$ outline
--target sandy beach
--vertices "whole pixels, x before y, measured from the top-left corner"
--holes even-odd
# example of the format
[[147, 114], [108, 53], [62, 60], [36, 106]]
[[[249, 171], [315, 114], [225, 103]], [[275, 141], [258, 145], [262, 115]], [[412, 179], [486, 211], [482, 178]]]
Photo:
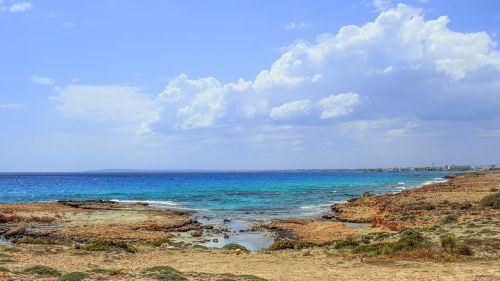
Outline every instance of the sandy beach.
[[500, 187], [500, 170], [450, 176], [446, 182], [433, 184], [395, 194], [373, 195], [368, 194], [344, 204], [333, 204], [330, 212], [317, 219], [294, 219], [266, 222], [251, 226], [253, 230], [269, 236], [276, 241], [269, 249], [251, 252], [237, 245], [219, 249], [202, 246], [216, 237], [235, 235], [223, 224], [199, 223], [191, 213], [152, 208], [144, 204], [126, 204], [108, 201], [71, 201], [47, 203], [0, 204], [0, 234], [10, 243], [0, 246], [0, 266], [4, 280], [82, 280], [68, 278], [79, 275], [90, 280], [495, 280], [500, 279], [499, 261], [500, 239], [500, 210], [483, 199], [498, 194]]

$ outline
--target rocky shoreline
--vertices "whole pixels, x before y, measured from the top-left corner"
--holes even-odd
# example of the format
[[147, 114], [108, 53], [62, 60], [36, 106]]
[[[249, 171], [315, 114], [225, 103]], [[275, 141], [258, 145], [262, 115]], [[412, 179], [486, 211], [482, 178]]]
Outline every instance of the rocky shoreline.
[[[461, 263], [455, 267], [455, 280], [492, 280], [500, 278], [500, 272], [494, 265], [500, 261], [500, 211], [495, 202], [500, 186], [500, 171], [451, 175], [447, 182], [433, 184], [395, 194], [372, 195], [368, 194], [345, 203], [332, 205], [331, 212], [319, 219], [293, 219], [267, 222], [253, 225], [239, 225], [237, 221], [217, 222], [201, 218], [195, 219], [192, 213], [152, 208], [145, 204], [95, 200], [89, 201], [66, 201], [47, 203], [0, 204], [0, 236], [13, 244], [0, 246], [0, 271], [11, 280], [58, 280], [58, 276], [25, 273], [30, 266], [40, 265], [53, 267], [61, 273], [81, 271], [91, 280], [223, 280], [311, 280], [344, 280], [365, 278], [391, 280], [391, 274], [398, 272], [411, 279], [418, 275], [418, 264], [424, 262], [436, 271], [428, 272], [429, 280], [441, 278], [443, 268], [450, 268], [447, 262]], [[255, 239], [254, 235], [272, 236], [276, 241], [260, 248], [268, 249], [250, 253], [243, 245], [245, 237]], [[371, 274], [367, 261], [383, 264], [378, 275]], [[148, 268], [166, 264], [181, 270], [171, 272], [164, 268], [158, 271], [148, 271]], [[307, 266], [298, 274], [293, 274], [294, 266]], [[222, 246], [221, 242], [230, 243], [221, 249], [206, 248], [206, 244], [216, 247]], [[179, 279], [160, 279], [169, 274], [178, 275]], [[396, 265], [408, 263], [403, 271]], [[331, 268], [345, 263], [341, 270]], [[116, 275], [109, 274], [112, 265]], [[358, 275], [347, 276], [348, 271]]]

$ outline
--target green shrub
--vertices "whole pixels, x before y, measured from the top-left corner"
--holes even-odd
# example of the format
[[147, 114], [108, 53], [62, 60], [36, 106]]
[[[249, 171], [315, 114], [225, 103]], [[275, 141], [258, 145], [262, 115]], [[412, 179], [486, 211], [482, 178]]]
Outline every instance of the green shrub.
[[37, 266], [30, 267], [23, 270], [23, 273], [30, 274], [34, 274], [48, 276], [58, 276], [61, 274], [57, 270], [46, 266], [40, 265], [35, 265]]
[[125, 250], [130, 253], [136, 253], [138, 252], [138, 248], [132, 245], [127, 245]]
[[58, 278], [58, 281], [80, 281], [85, 279], [90, 278], [88, 274], [83, 272], [73, 272], [71, 273], [65, 274]]
[[462, 243], [452, 234], [445, 234], [440, 237], [441, 247], [449, 252], [456, 254], [469, 256], [473, 254], [473, 253], [472, 249], [468, 246]]
[[81, 247], [83, 250], [90, 251], [106, 251], [111, 249], [111, 246], [109, 242], [105, 240], [101, 239], [97, 239]]
[[287, 249], [300, 250], [306, 248], [312, 247], [313, 245], [312, 243], [289, 240], [280, 240], [275, 242], [270, 246], [270, 250], [283, 250]]
[[238, 249], [245, 252], [249, 252], [249, 250], [245, 247], [241, 245], [234, 243], [230, 243], [225, 245], [221, 248], [228, 250], [234, 250]]
[[451, 214], [446, 216], [442, 219], [442, 223], [445, 224], [449, 224], [454, 223], [458, 221], [458, 215], [456, 214]]
[[154, 266], [156, 267], [149, 268], [144, 270], [144, 272], [148, 274], [153, 275], [154, 278], [158, 280], [179, 281], [188, 281], [188, 279], [182, 275], [182, 273], [173, 268], [169, 266]]
[[496, 209], [500, 209], [500, 192], [496, 192], [498, 193], [491, 194], [484, 197], [480, 200], [479, 204], [483, 207], [488, 207]]
[[398, 240], [394, 242], [386, 242], [370, 244], [358, 244], [352, 248], [353, 253], [363, 254], [380, 255], [408, 252], [424, 249], [430, 248], [431, 244], [428, 239], [424, 237], [421, 233], [412, 229], [402, 231]]
[[152, 245], [158, 247], [162, 245], [163, 244], [170, 244], [168, 245], [172, 244], [172, 241], [167, 237], [163, 237], [159, 239], [152, 242]]
[[459, 244], [459, 242], [457, 238], [452, 234], [445, 234], [440, 237], [441, 247], [447, 249], [455, 249]]

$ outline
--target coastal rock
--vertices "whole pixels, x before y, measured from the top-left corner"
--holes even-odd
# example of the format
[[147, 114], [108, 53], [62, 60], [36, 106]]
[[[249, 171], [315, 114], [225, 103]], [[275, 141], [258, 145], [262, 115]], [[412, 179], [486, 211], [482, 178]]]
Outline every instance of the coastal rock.
[[192, 233], [191, 231], [191, 236], [194, 237], [198, 237], [202, 236], [203, 233], [200, 231], [193, 231]]

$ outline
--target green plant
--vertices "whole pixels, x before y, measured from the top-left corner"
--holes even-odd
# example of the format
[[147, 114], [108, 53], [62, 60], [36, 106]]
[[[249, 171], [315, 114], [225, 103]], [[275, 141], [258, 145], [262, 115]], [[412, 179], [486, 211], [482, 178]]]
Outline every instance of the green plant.
[[144, 270], [144, 272], [148, 274], [153, 275], [154, 278], [158, 280], [179, 281], [187, 281], [188, 279], [182, 275], [182, 273], [173, 268], [169, 266], [154, 266], [156, 267], [149, 268]]
[[80, 281], [85, 279], [90, 278], [88, 274], [83, 272], [73, 272], [71, 273], [65, 274], [58, 278], [58, 281]]
[[127, 245], [125, 250], [130, 253], [137, 253], [139, 251], [138, 248], [132, 245]]
[[484, 197], [480, 200], [479, 204], [483, 207], [488, 207], [496, 209], [500, 209], [500, 192], [496, 192], [498, 193], [491, 194]]
[[456, 214], [451, 214], [446, 216], [442, 219], [442, 223], [445, 224], [449, 224], [454, 223], [458, 221], [458, 215]]
[[34, 274], [48, 276], [59, 276], [60, 274], [60, 272], [55, 269], [46, 266], [40, 265], [36, 265], [31, 267], [30, 267], [23, 270], [22, 272], [28, 274]]
[[90, 251], [106, 251], [111, 249], [111, 246], [109, 242], [105, 240], [101, 239], [97, 239], [81, 247], [83, 250]]
[[312, 243], [306, 242], [297, 241], [289, 240], [280, 240], [275, 242], [270, 246], [270, 250], [283, 250], [287, 249], [300, 250], [306, 248], [312, 247], [313, 245]]
[[172, 244], [172, 241], [167, 237], [163, 237], [159, 239], [152, 242], [152, 245], [158, 247], [162, 245], [163, 244], [168, 244], [168, 245]]
[[456, 254], [469, 256], [473, 254], [473, 253], [472, 249], [468, 246], [462, 243], [452, 234], [445, 234], [440, 237], [441, 247], [449, 252]]
[[225, 245], [221, 248], [228, 250], [236, 250], [238, 249], [244, 252], [249, 252], [249, 250], [245, 247], [241, 245], [234, 243], [230, 243]]

